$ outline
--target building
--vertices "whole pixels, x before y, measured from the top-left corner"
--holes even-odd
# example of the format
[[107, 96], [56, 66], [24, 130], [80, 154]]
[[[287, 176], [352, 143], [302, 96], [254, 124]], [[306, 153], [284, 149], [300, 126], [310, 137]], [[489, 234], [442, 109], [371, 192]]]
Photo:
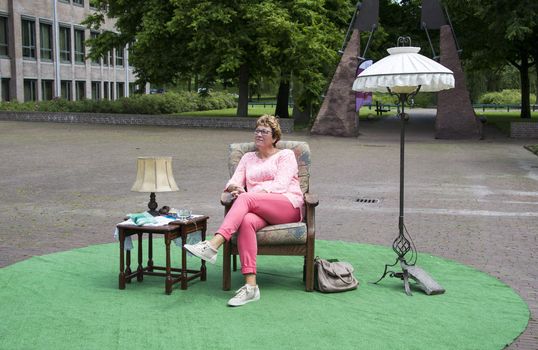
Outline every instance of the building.
[[[84, 19], [94, 11], [90, 0], [0, 0], [0, 92], [1, 100], [36, 101], [49, 100], [55, 97], [62, 97], [69, 100], [92, 99], [115, 99], [132, 94], [135, 88], [134, 82], [136, 78], [128, 62], [128, 50], [124, 47], [115, 49], [98, 62], [86, 59], [87, 49], [84, 43], [86, 39], [100, 34], [97, 32], [91, 31], [81, 24]], [[113, 20], [107, 20], [102, 30], [115, 31]]]

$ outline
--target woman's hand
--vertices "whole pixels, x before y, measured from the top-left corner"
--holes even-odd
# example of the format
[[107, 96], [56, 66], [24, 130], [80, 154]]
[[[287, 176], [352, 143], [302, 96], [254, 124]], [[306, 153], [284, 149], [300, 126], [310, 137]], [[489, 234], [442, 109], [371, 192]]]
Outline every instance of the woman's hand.
[[237, 198], [240, 194], [245, 192], [244, 188], [235, 185], [231, 185], [227, 188], [227, 192], [228, 192], [234, 197], [232, 198]]
[[235, 198], [237, 198], [240, 194], [245, 192], [243, 188], [237, 187], [235, 187], [235, 189], [231, 191], [230, 190], [231, 195]]
[[231, 186], [230, 184], [226, 190], [226, 191], [231, 193], [235, 191], [239, 191], [241, 193], [245, 192], [243, 188], [239, 186], [231, 184]]

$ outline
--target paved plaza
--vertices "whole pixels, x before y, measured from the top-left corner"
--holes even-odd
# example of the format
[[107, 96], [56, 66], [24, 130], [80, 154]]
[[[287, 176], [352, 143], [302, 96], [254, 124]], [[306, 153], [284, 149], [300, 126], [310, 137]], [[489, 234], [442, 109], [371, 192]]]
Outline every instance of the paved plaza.
[[[227, 144], [235, 142], [252, 141], [253, 135], [251, 131], [15, 122], [0, 121], [0, 223], [0, 268], [32, 256], [114, 241], [112, 234], [115, 225], [128, 213], [146, 210], [149, 194], [130, 192], [136, 173], [136, 158], [140, 156], [173, 156], [174, 177], [180, 188], [180, 192], [156, 194], [159, 205], [191, 208], [193, 212], [210, 215], [209, 233], [217, 228], [223, 213], [218, 198], [228, 177], [227, 162]], [[419, 252], [456, 260], [490, 274], [514, 288], [529, 304], [532, 315], [528, 328], [509, 349], [538, 349], [537, 301], [538, 271], [537, 237], [538, 233], [538, 157], [522, 147], [538, 141], [509, 139], [486, 124], [484, 140], [434, 140], [434, 119], [429, 111], [410, 111], [406, 147], [405, 222]], [[284, 135], [284, 139], [309, 142], [312, 152], [311, 191], [319, 195], [320, 203], [316, 213], [317, 238], [377, 244], [389, 246], [398, 233], [399, 155], [399, 121], [393, 117], [384, 120], [361, 122], [359, 138], [341, 138], [297, 133]], [[379, 203], [367, 204], [357, 202], [357, 198], [378, 199]], [[362, 267], [356, 266], [359, 277]]]

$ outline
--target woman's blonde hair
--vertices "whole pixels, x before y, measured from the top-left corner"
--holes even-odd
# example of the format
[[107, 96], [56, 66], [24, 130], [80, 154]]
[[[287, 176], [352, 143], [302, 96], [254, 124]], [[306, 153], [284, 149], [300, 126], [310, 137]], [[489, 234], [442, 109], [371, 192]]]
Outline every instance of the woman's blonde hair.
[[276, 146], [276, 144], [281, 138], [281, 134], [282, 134], [280, 125], [278, 120], [279, 119], [274, 116], [270, 115], [265, 114], [267, 115], [263, 115], [257, 119], [256, 126], [257, 127], [259, 126], [270, 127], [272, 131], [272, 135], [275, 140], [272, 146]]

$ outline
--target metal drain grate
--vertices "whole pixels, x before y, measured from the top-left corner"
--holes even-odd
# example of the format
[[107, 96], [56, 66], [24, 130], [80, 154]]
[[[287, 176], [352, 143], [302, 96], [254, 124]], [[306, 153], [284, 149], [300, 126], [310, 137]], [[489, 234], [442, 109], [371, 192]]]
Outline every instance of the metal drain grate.
[[380, 200], [379, 199], [367, 198], [359, 198], [355, 201], [359, 203], [370, 204], [376, 204], [380, 202]]

